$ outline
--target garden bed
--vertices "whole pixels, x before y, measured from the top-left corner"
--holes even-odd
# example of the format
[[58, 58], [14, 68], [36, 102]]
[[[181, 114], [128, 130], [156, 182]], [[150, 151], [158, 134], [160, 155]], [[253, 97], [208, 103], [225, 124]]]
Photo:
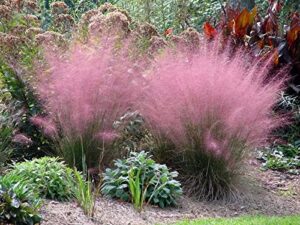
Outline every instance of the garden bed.
[[179, 206], [176, 208], [161, 209], [156, 207], [147, 206], [142, 213], [138, 213], [133, 207], [132, 204], [109, 199], [102, 197], [98, 198], [96, 204], [95, 217], [92, 219], [87, 218], [79, 206], [75, 203], [64, 203], [53, 201], [46, 201], [41, 211], [43, 218], [42, 225], [63, 224], [61, 225], [78, 224], [85, 224], [90, 225], [94, 224], [127, 225], [144, 225], [142, 224], [172, 223], [179, 220], [188, 219], [220, 217], [234, 217], [244, 215], [283, 215], [297, 215], [300, 211], [300, 199], [299, 176], [293, 175], [288, 175], [284, 173], [269, 170], [267, 171], [261, 171], [259, 162], [255, 160], [249, 162], [249, 168], [244, 181], [245, 187], [243, 186], [245, 195], [240, 196], [238, 200], [231, 202], [215, 201], [211, 202], [203, 201], [197, 201], [184, 196], [179, 200]]
[[[300, 215], [300, 102], [299, 98], [300, 18], [299, 8], [290, 3], [273, 0], [244, 8], [235, 7], [228, 1], [210, 1], [203, 5], [201, 1], [145, 1], [121, 0], [115, 6], [107, 1], [44, 1], [26, 0], [22, 1], [0, 0], [0, 165], [0, 224], [15, 224], [19, 225], [36, 224], [137, 224], [168, 224], [202, 218], [234, 218], [253, 215], [280, 216]], [[151, 15], [150, 8], [159, 14]], [[130, 6], [140, 6], [134, 11]], [[207, 15], [214, 15], [214, 21]]]

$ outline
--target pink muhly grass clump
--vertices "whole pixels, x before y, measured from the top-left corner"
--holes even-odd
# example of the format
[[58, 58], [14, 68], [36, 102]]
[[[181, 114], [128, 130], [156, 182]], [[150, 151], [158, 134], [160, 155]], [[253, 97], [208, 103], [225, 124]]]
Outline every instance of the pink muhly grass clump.
[[44, 134], [49, 137], [55, 137], [57, 134], [57, 129], [55, 125], [51, 120], [50, 118], [43, 117], [39, 116], [35, 116], [30, 118], [30, 122], [34, 125], [38, 127], [43, 130]]
[[210, 199], [225, 197], [232, 189], [233, 181], [243, 159], [247, 154], [248, 150], [265, 144], [271, 131], [281, 125], [282, 119], [271, 112], [278, 98], [278, 94], [283, 85], [283, 79], [270, 79], [266, 82], [269, 63], [250, 63], [245, 61], [245, 56], [241, 51], [232, 56], [226, 50], [221, 53], [216, 50], [217, 43], [203, 43], [198, 53], [193, 55], [174, 54], [169, 52], [159, 59], [157, 65], [148, 76], [149, 85], [139, 109], [156, 137], [163, 137], [169, 144], [158, 147], [159, 155], [165, 155], [166, 160], [180, 171], [183, 183], [187, 185], [186, 191], [191, 194]]
[[[58, 138], [59, 150], [67, 163], [83, 168], [82, 157], [86, 157], [88, 167], [97, 166], [98, 161], [104, 141], [107, 144], [118, 136], [112, 137], [113, 122], [128, 110], [136, 100], [138, 87], [136, 84], [137, 80], [130, 62], [126, 56], [126, 47], [122, 50], [117, 50], [112, 47], [112, 43], [75, 45], [67, 53], [62, 56], [52, 53], [45, 56], [50, 69], [43, 72], [40, 78], [38, 91], [45, 108], [49, 121], [53, 121], [59, 134], [54, 136]], [[37, 122], [49, 129], [49, 125], [45, 122], [32, 120]], [[113, 156], [112, 150], [109, 154]], [[55, 131], [51, 127], [50, 131]]]
[[97, 134], [96, 138], [101, 138], [105, 144], [107, 142], [109, 143], [120, 137], [120, 136], [117, 132], [113, 131], [105, 131], [103, 132], [99, 132], [101, 133]]
[[19, 134], [14, 135], [12, 139], [13, 142], [19, 144], [24, 145], [28, 145], [32, 144], [32, 140], [24, 134], [19, 133]]

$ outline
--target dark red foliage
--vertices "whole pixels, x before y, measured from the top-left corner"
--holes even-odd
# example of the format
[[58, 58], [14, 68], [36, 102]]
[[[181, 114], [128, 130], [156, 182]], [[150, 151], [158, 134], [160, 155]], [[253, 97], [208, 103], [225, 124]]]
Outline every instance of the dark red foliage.
[[300, 93], [300, 18], [299, 13], [292, 14], [290, 20], [290, 24], [284, 28], [282, 32], [279, 27], [279, 14], [283, 5], [282, 0], [269, 0], [269, 6], [265, 16], [263, 17], [258, 14], [256, 6], [250, 13], [247, 9], [240, 10], [231, 8], [227, 6], [223, 17], [216, 29], [206, 22], [204, 25], [204, 32], [206, 37], [210, 39], [216, 36], [216, 33], [220, 34], [224, 39], [225, 41], [230, 40], [236, 47], [245, 46], [254, 57], [266, 57], [273, 53], [274, 67], [275, 71], [282, 66], [290, 65], [291, 71], [293, 77], [290, 81], [290, 86], [296, 93]]

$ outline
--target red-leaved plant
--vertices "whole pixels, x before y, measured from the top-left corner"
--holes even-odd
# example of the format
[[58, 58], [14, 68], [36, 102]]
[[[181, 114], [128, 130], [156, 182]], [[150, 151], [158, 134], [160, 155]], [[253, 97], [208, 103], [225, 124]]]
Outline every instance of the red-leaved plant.
[[196, 54], [190, 55], [181, 54], [170, 51], [157, 60], [157, 64], [147, 77], [149, 82], [148, 88], [144, 94], [144, 98], [140, 106], [140, 110], [157, 140], [158, 145], [154, 153], [160, 161], [166, 162], [175, 169], [178, 170], [187, 193], [195, 195], [200, 198], [215, 199], [230, 196], [234, 187], [234, 181], [242, 163], [249, 150], [265, 144], [270, 132], [283, 122], [282, 117], [273, 115], [272, 109], [278, 98], [278, 93], [283, 85], [284, 78], [267, 79], [269, 62], [256, 62], [250, 63], [244, 53], [239, 52], [234, 55], [230, 54], [230, 49], [220, 52], [218, 40], [206, 44], [203, 40], [200, 50]]
[[32, 118], [32, 122], [43, 129], [45, 134], [53, 138], [57, 144], [57, 149], [59, 153], [70, 166], [75, 166], [79, 169], [85, 169], [86, 164], [89, 168], [98, 166], [98, 164], [108, 164], [116, 155], [112, 146], [114, 140], [118, 138], [118, 134], [113, 130], [113, 122], [125, 113], [136, 100], [137, 94], [137, 76], [132, 64], [126, 55], [126, 47], [122, 50], [115, 49], [113, 41], [104, 40], [86, 44], [75, 44], [63, 55], [49, 51], [45, 56], [48, 69], [43, 70], [40, 76], [38, 87], [38, 93], [45, 108], [46, 117], [38, 117]]

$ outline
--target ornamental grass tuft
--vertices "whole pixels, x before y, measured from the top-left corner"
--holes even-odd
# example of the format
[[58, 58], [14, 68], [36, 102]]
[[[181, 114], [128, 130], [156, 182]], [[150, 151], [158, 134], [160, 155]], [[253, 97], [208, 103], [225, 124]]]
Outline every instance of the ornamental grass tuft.
[[251, 62], [243, 52], [239, 51], [232, 55], [230, 47], [221, 49], [218, 41], [206, 43], [203, 40], [197, 53], [189, 54], [172, 50], [168, 51], [157, 59], [157, 63], [147, 76], [148, 84], [142, 103], [138, 106], [156, 140], [156, 147], [153, 154], [159, 162], [167, 162], [170, 167], [178, 171], [186, 193], [201, 198], [212, 199], [228, 198], [235, 190], [235, 181], [245, 158], [252, 149], [266, 144], [271, 131], [280, 126], [284, 121], [283, 117], [275, 115], [272, 110], [277, 101], [284, 82], [283, 76], [272, 78], [268, 76], [270, 61]]

